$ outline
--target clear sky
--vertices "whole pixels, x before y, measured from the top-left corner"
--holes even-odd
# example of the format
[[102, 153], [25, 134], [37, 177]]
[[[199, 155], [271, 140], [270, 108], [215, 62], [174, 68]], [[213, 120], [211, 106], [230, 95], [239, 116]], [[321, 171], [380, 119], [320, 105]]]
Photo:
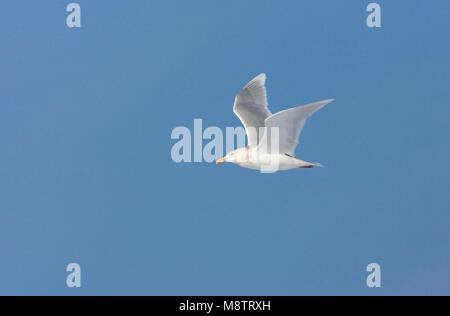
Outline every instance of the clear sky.
[[[103, 294], [178, 295], [269, 295], [340, 294], [345, 295], [450, 294], [449, 124], [450, 112], [450, 66], [450, 1], [378, 1], [382, 9], [382, 29], [371, 29], [366, 26], [366, 6], [371, 1], [276, 1], [272, 0], [184, 1], [78, 1], [82, 9], [82, 29], [67, 28], [65, 6], [71, 1], [0, 1], [0, 294], [85, 295]], [[272, 112], [328, 98], [337, 99], [308, 120], [296, 153], [302, 159], [324, 163], [325, 168], [304, 169], [268, 175], [234, 166], [202, 163], [175, 164], [171, 159], [171, 130], [179, 125], [193, 128], [193, 119], [202, 118], [204, 126], [240, 126], [239, 120], [232, 112], [234, 97], [251, 78], [265, 71]], [[369, 289], [366, 285], [366, 266], [374, 261], [382, 267], [382, 289]], [[66, 288], [66, 266], [73, 261], [82, 267], [82, 289]]]

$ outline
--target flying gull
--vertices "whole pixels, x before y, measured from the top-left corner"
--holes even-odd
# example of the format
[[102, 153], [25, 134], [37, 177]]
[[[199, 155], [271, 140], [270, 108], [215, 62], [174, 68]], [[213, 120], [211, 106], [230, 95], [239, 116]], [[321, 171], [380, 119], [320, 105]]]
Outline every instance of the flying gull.
[[274, 172], [280, 170], [287, 170], [299, 168], [311, 168], [316, 166], [321, 167], [321, 163], [313, 163], [302, 160], [295, 157], [295, 150], [299, 142], [299, 138], [306, 121], [310, 116], [323, 107], [334, 100], [332, 99], [318, 102], [286, 110], [273, 114], [269, 111], [265, 84], [266, 82], [266, 74], [261, 74], [248, 83], [236, 97], [234, 107], [234, 113], [239, 117], [245, 128], [249, 145], [231, 152], [225, 157], [217, 161], [217, 165], [226, 162], [237, 164], [242, 167], [269, 172]]

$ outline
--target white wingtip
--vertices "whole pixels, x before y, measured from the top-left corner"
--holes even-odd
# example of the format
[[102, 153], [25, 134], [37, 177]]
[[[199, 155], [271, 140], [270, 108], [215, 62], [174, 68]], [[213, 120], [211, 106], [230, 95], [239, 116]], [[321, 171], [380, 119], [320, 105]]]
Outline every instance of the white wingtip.
[[261, 79], [266, 80], [267, 76], [265, 73], [261, 73], [261, 74], [255, 77], [255, 79]]
[[260, 83], [261, 85], [265, 85], [265, 84], [267, 77], [265, 73], [262, 73], [251, 80], [244, 88], [244, 89], [250, 86], [251, 86], [256, 83]]

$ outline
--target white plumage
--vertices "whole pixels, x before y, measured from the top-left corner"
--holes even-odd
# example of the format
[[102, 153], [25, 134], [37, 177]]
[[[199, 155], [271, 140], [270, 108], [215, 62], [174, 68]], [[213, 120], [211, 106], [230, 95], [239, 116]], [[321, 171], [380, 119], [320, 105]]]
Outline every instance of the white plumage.
[[225, 157], [217, 161], [218, 163], [229, 162], [237, 164], [243, 167], [270, 172], [281, 170], [287, 170], [297, 168], [310, 168], [316, 166], [321, 166], [321, 164], [308, 162], [294, 157], [296, 148], [299, 143], [299, 138], [307, 119], [317, 111], [334, 100], [330, 99], [290, 109], [274, 114], [271, 113], [268, 107], [267, 94], [265, 85], [266, 79], [266, 74], [261, 74], [248, 83], [235, 98], [234, 111], [245, 127], [248, 140], [248, 147], [238, 149], [230, 153]]

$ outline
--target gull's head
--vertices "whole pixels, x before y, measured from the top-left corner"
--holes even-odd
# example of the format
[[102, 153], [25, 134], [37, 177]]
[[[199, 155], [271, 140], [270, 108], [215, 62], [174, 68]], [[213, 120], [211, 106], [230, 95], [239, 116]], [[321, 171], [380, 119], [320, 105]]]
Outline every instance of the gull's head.
[[217, 160], [217, 164], [221, 164], [227, 162], [227, 158], [225, 156], [224, 158], [220, 158], [222, 159]]
[[222, 158], [218, 160], [217, 159], [217, 164], [221, 164], [227, 162], [231, 163], [235, 162], [235, 156], [234, 152], [230, 152], [228, 155], [223, 158]]
[[231, 163], [240, 164], [238, 163], [244, 162], [248, 155], [247, 154], [247, 148], [241, 148], [227, 154], [226, 157], [217, 160], [217, 164], [221, 164], [226, 162]]

